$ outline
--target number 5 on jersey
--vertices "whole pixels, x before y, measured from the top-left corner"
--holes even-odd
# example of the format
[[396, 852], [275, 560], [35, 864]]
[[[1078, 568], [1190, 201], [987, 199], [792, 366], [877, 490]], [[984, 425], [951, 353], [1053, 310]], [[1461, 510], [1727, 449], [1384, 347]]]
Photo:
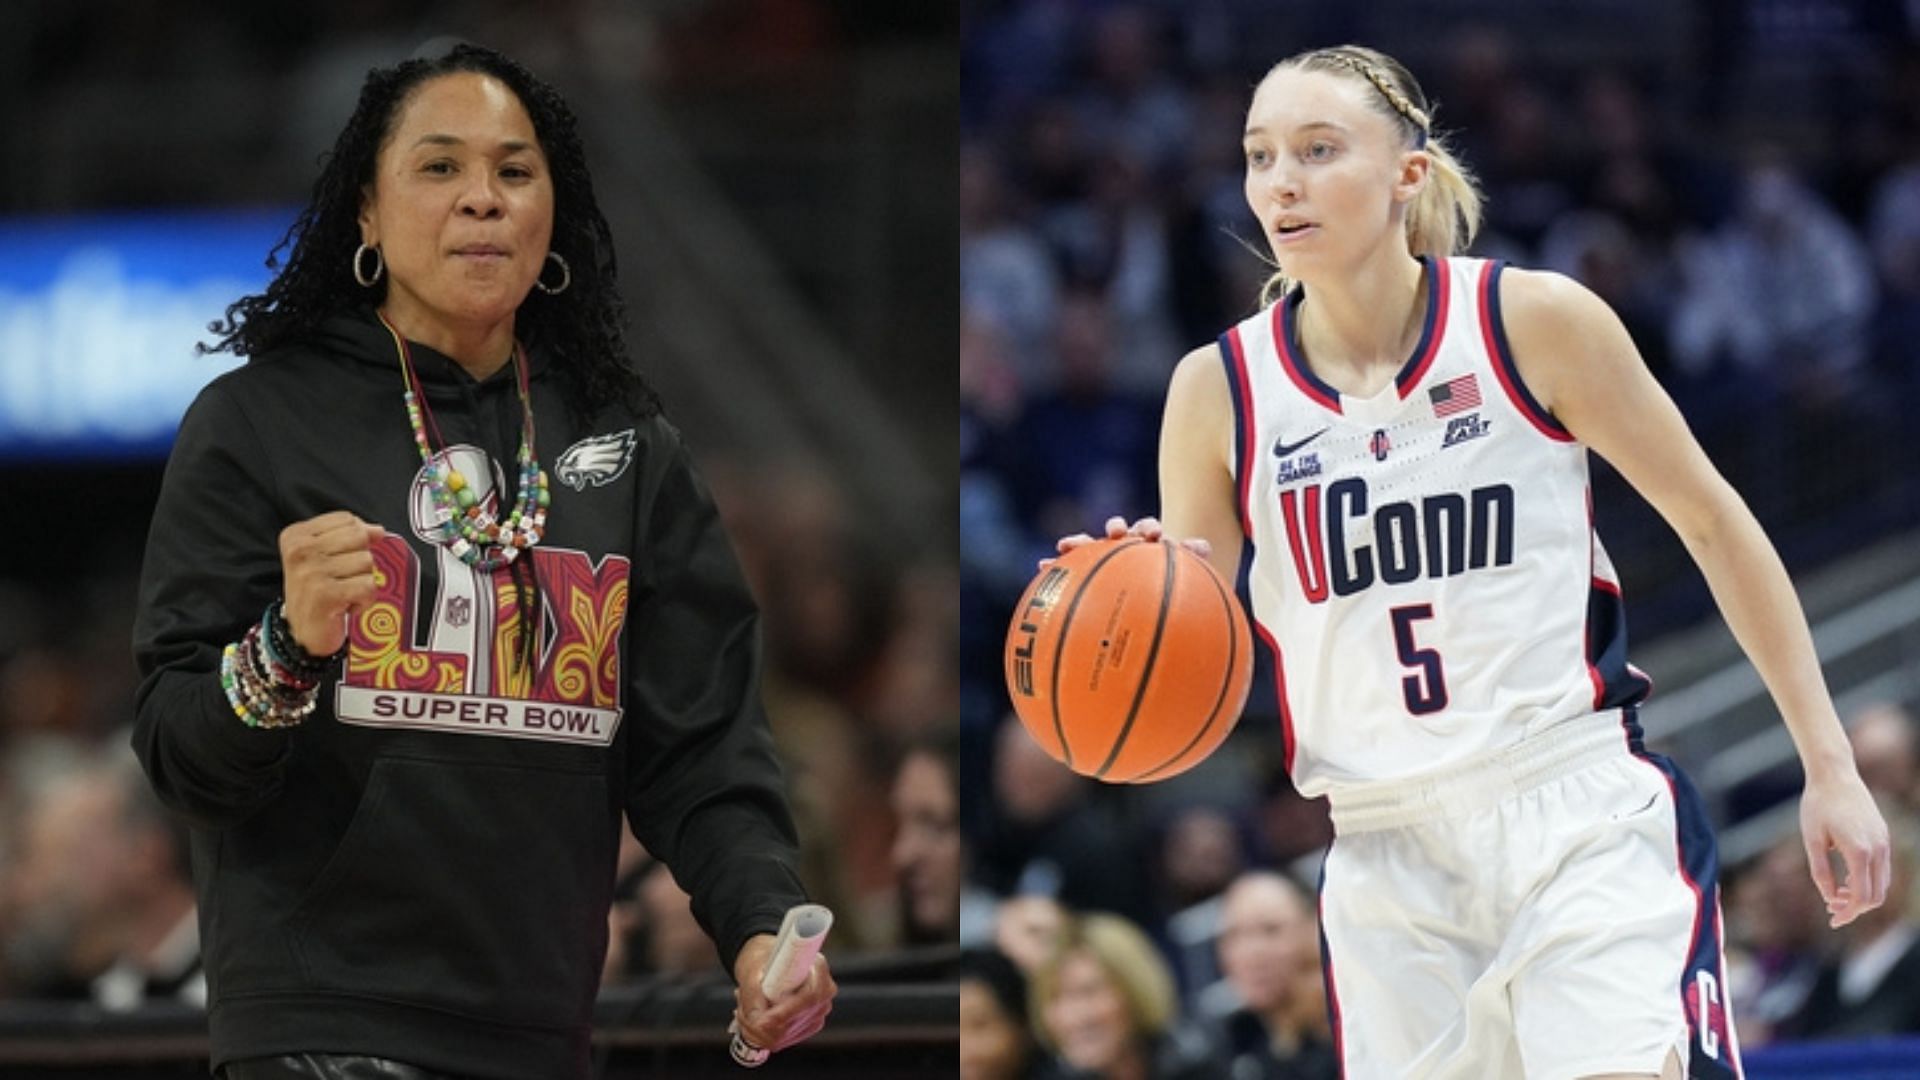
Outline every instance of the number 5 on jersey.
[[1393, 632], [1399, 659], [1402, 665], [1417, 672], [1402, 679], [1404, 699], [1408, 711], [1414, 715], [1424, 715], [1440, 711], [1448, 705], [1448, 697], [1440, 655], [1433, 649], [1419, 647], [1415, 641], [1413, 623], [1434, 617], [1431, 603], [1397, 607], [1390, 610]]

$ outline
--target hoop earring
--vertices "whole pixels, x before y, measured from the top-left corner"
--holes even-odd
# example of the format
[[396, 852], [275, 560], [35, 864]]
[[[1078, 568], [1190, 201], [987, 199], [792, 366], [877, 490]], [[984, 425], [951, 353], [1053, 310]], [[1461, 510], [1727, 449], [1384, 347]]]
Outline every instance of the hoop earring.
[[[352, 260], [353, 275], [357, 283], [363, 287], [373, 287], [384, 273], [384, 259], [379, 248], [362, 243], [357, 247]], [[375, 268], [371, 275], [362, 275], [363, 254], [369, 251], [375, 255]]]
[[571, 273], [569, 263], [558, 252], [548, 251], [546, 258], [557, 262], [563, 273], [563, 278], [557, 286], [548, 286], [537, 276], [534, 285], [542, 291], [550, 295], [557, 295], [565, 291], [571, 285]]

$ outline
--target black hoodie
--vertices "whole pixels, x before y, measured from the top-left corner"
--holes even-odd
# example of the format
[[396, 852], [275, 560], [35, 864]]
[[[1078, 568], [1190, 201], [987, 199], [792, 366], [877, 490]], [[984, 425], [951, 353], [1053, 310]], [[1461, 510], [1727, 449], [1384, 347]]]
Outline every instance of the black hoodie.
[[[297, 1052], [366, 1053], [480, 1078], [584, 1075], [623, 813], [642, 843], [672, 868], [728, 969], [748, 936], [775, 930], [786, 907], [801, 901], [792, 824], [759, 695], [758, 617], [712, 503], [672, 425], [608, 407], [589, 430], [570, 423], [539, 351], [529, 361], [539, 457], [552, 479], [546, 538], [513, 568], [482, 575], [420, 535], [430, 505], [406, 413], [395, 343], [368, 311], [334, 318], [311, 340], [277, 350], [213, 381], [185, 414], [148, 537], [134, 645], [141, 672], [134, 745], [161, 799], [192, 822], [214, 1062]], [[250, 729], [235, 716], [216, 677], [219, 657], [282, 591], [277, 537], [287, 524], [345, 509], [388, 530], [374, 545], [380, 598], [352, 619], [350, 656], [326, 679], [314, 716], [294, 729]], [[493, 496], [510, 505], [521, 414], [511, 364], [480, 383], [447, 358], [417, 344], [411, 350], [437, 429], [471, 481], [493, 473]], [[516, 578], [539, 580], [540, 650], [530, 677], [515, 664]]]

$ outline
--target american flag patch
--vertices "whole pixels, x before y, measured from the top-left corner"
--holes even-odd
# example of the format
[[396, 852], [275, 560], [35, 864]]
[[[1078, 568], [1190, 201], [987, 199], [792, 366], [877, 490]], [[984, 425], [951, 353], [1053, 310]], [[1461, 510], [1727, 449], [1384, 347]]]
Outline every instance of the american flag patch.
[[1477, 408], [1483, 403], [1475, 375], [1470, 373], [1453, 379], [1428, 390], [1434, 417], [1443, 418]]

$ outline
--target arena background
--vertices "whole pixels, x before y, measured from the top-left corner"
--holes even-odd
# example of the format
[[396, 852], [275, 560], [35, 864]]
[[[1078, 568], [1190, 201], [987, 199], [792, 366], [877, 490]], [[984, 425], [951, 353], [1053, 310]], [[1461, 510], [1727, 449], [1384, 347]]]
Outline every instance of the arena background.
[[[1312, 47], [1354, 42], [1385, 50], [1412, 68], [1488, 197], [1488, 220], [1473, 252], [1572, 274], [1612, 303], [1716, 462], [1754, 508], [1785, 558], [1808, 609], [1833, 694], [1891, 817], [1910, 824], [1915, 801], [1912, 710], [1920, 700], [1920, 462], [1912, 436], [1920, 393], [1920, 8], [1865, 0], [1545, 0], [1303, 0], [1282, 5], [1252, 0], [976, 0], [962, 25], [961, 227], [961, 506], [963, 791], [969, 860], [962, 943], [1020, 941], [996, 916], [1007, 897], [1040, 892], [1073, 909], [1115, 910], [1149, 931], [1179, 983], [1185, 1024], [1206, 1028], [1234, 1006], [1214, 958], [1219, 892], [1246, 867], [1279, 866], [1310, 888], [1329, 832], [1322, 804], [1301, 801], [1282, 774], [1271, 676], [1263, 667], [1233, 740], [1203, 767], [1180, 779], [1128, 790], [1071, 778], [1019, 734], [1004, 691], [1001, 650], [1013, 603], [1056, 538], [1156, 510], [1155, 447], [1166, 380], [1176, 360], [1254, 310], [1266, 247], [1242, 195], [1241, 129], [1252, 88], [1274, 61]], [[1910, 1002], [1903, 1024], [1863, 1023], [1851, 1042], [1799, 1052], [1772, 1040], [1819, 969], [1862, 938], [1825, 932], [1794, 827], [1800, 774], [1785, 732], [1677, 538], [1611, 471], [1594, 461], [1597, 526], [1623, 576], [1635, 658], [1659, 687], [1643, 716], [1653, 745], [1679, 759], [1705, 791], [1720, 829], [1734, 995], [1753, 1076], [1920, 1075], [1920, 1043], [1857, 1041], [1920, 1029]], [[1912, 927], [1913, 901], [1903, 886], [1889, 902]]]
[[[394, 63], [438, 38], [459, 37], [505, 50], [553, 83], [578, 111], [598, 194], [615, 233], [635, 357], [696, 449], [763, 606], [772, 660], [766, 693], [802, 820], [810, 889], [840, 915], [829, 949], [844, 991], [829, 1031], [770, 1070], [790, 1075], [887, 1075], [953, 1061], [952, 929], [903, 927], [891, 796], [903, 747], [952, 740], [957, 714], [952, 356], [957, 324], [951, 242], [955, 184], [957, 8], [952, 5], [772, 0], [241, 3], [236, 0], [12, 2], [0, 14], [0, 404], [0, 501], [31, 520], [0, 565], [0, 1074], [204, 1076], [204, 1020], [164, 985], [90, 1005], [89, 986], [135, 927], [173, 911], [181, 881], [170, 847], [123, 783], [134, 685], [129, 623], [146, 527], [174, 423], [196, 388], [235, 360], [192, 353], [226, 303], [266, 282], [263, 260], [295, 215], [370, 66]], [[622, 950], [603, 995], [602, 1063], [608, 1075], [731, 1072], [722, 1047], [731, 989], [669, 882], [633, 873], [617, 910]], [[957, 887], [951, 820], [931, 847], [904, 855], [917, 874]], [[920, 794], [953, 807], [953, 790]]]

